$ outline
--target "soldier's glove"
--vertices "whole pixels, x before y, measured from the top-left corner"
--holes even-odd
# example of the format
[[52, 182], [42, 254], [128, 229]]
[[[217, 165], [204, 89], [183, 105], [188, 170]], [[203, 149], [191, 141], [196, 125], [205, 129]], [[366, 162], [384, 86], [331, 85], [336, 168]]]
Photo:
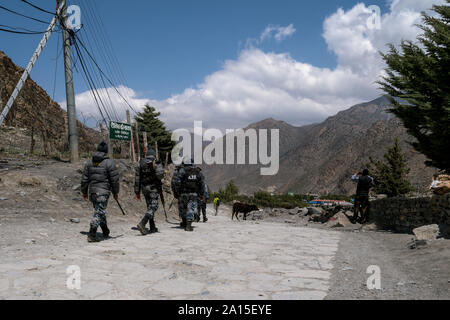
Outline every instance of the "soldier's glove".
[[88, 195], [86, 194], [83, 195], [83, 200], [86, 201], [88, 200]]
[[141, 198], [140, 194], [136, 194], [136, 198], [139, 202], [141, 199]]
[[115, 200], [118, 200], [118, 194], [115, 194], [114, 197]]

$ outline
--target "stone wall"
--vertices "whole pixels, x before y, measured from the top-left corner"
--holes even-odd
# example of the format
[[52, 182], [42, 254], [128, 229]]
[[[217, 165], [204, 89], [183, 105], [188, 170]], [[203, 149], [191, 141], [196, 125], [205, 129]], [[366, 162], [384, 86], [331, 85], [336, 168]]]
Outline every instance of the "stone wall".
[[371, 218], [379, 227], [386, 230], [390, 230], [398, 232], [410, 232], [414, 229], [425, 225], [436, 224], [440, 225], [446, 228], [448, 234], [450, 230], [450, 194], [440, 196], [434, 196], [419, 198], [406, 198], [402, 197], [396, 198], [389, 198], [380, 200], [372, 201], [370, 206]]

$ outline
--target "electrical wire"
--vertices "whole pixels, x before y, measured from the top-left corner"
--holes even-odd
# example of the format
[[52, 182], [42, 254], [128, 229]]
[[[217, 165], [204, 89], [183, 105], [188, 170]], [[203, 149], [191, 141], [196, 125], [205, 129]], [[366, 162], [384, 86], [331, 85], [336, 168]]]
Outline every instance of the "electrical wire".
[[51, 12], [35, 5], [32, 3], [26, 0], [20, 0], [23, 2], [38, 10], [42, 12], [47, 13], [53, 16], [57, 15], [56, 14], [55, 12]]
[[44, 24], [49, 25], [50, 22], [48, 22], [32, 17], [22, 14], [13, 10], [7, 8], [1, 5], [0, 4], [0, 9], [2, 9], [9, 12], [19, 16], [21, 16]]

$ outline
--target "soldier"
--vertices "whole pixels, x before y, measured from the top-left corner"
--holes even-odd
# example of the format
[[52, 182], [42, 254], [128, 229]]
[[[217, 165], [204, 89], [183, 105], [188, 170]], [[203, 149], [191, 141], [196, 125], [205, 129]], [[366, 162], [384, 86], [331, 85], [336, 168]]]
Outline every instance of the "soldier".
[[179, 201], [179, 211], [182, 221], [181, 226], [185, 228], [185, 230], [190, 232], [193, 231], [192, 224], [194, 217], [198, 210], [198, 206], [199, 196], [203, 194], [205, 188], [204, 177], [198, 168], [194, 167], [192, 159], [187, 158], [183, 160], [183, 166], [176, 175], [172, 178], [172, 187], [175, 196]]
[[[368, 212], [369, 210], [369, 196], [370, 190], [374, 185], [374, 179], [369, 176], [369, 170], [365, 168], [362, 173], [357, 172], [352, 176], [352, 180], [357, 183], [357, 188], [355, 201], [354, 206], [354, 216], [350, 219], [353, 224], [359, 221], [362, 224], [367, 223], [369, 216]], [[360, 220], [358, 217], [360, 212], [361, 215]]]
[[108, 156], [108, 146], [106, 142], [102, 140], [99, 144], [97, 150], [92, 159], [87, 162], [85, 166], [81, 184], [81, 190], [83, 194], [83, 198], [86, 202], [88, 199], [88, 195], [90, 195], [89, 199], [92, 201], [95, 212], [93, 219], [90, 224], [90, 230], [88, 236], [88, 242], [96, 242], [100, 241], [96, 237], [98, 226], [100, 226], [105, 238], [109, 237], [110, 231], [107, 226], [106, 211], [111, 190], [114, 197], [117, 201], [120, 188], [119, 181], [119, 172], [114, 162]]
[[161, 164], [156, 162], [156, 152], [150, 148], [147, 152], [145, 159], [141, 159], [140, 164], [136, 167], [135, 182], [135, 189], [136, 199], [140, 201], [141, 190], [145, 198], [147, 206], [147, 212], [141, 221], [137, 226], [142, 235], [148, 234], [145, 227], [148, 221], [150, 225], [150, 232], [152, 233], [159, 232], [155, 225], [154, 219], [154, 215], [158, 208], [159, 202], [158, 204], [159, 195], [162, 191], [162, 183], [161, 181], [164, 177], [164, 170]]
[[203, 223], [206, 223], [208, 220], [206, 214], [206, 210], [207, 204], [209, 201], [209, 189], [206, 183], [203, 185], [205, 185], [203, 194], [199, 197], [198, 217], [198, 223], [200, 220], [200, 211], [202, 211], [203, 217]]

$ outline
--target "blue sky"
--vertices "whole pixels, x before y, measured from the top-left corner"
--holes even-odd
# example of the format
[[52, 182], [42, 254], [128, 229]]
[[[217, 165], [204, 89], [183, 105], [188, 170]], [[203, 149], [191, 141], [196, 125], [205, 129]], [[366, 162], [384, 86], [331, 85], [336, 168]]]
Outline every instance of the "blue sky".
[[[309, 65], [320, 70], [334, 70], [340, 66], [339, 50], [330, 38], [324, 39], [324, 25], [327, 18], [338, 13], [339, 7], [343, 9], [341, 16], [351, 13], [361, 1], [348, 0], [318, 1], [283, 0], [279, 1], [253, 0], [238, 1], [234, 0], [220, 1], [216, 0], [152, 1], [135, 0], [125, 1], [96, 0], [96, 5], [105, 25], [116, 55], [128, 81], [127, 86], [134, 90], [135, 98], [153, 102], [163, 110], [163, 115], [170, 122], [172, 103], [163, 103], [174, 96], [182, 95], [188, 89], [196, 90], [207, 85], [205, 78], [227, 70], [227, 62], [239, 62], [252, 50], [248, 45], [248, 39], [259, 39], [263, 31], [269, 26], [285, 27], [292, 24], [296, 32], [281, 41], [276, 41], [274, 37], [257, 43], [254, 54], [288, 54], [288, 61]], [[0, 47], [17, 65], [25, 66], [42, 36], [14, 35], [0, 32]], [[52, 96], [54, 83], [55, 61], [59, 34], [54, 33], [32, 74], [32, 78]], [[18, 17], [0, 10], [0, 24], [39, 30], [45, 29], [44, 25]], [[51, 20], [50, 16], [30, 7], [18, 0], [0, 0], [1, 4], [9, 8], [40, 19]], [[62, 58], [58, 62], [57, 82], [55, 100], [61, 102], [65, 100]], [[391, 1], [372, 0], [363, 5], [379, 5], [384, 16], [394, 12]], [[55, 10], [55, 0], [33, 1], [48, 10]], [[75, 90], [80, 93], [87, 90], [80, 75], [76, 75]], [[80, 5], [82, 12], [82, 23], [87, 21], [83, 18], [84, 10], [83, 1], [73, 0], [68, 3]], [[254, 114], [242, 114], [243, 123], [254, 119]], [[312, 122], [314, 117], [308, 117], [303, 121], [292, 121], [296, 124]], [[351, 99], [342, 99], [341, 103], [355, 101], [360, 98], [356, 96]], [[326, 113], [324, 108], [317, 116], [317, 120]], [[420, 7], [416, 0], [409, 0], [415, 3], [411, 8]], [[377, 98], [373, 90], [367, 98]], [[293, 118], [288, 111], [284, 120]], [[86, 25], [82, 33], [93, 26]], [[223, 110], [225, 117], [229, 112]], [[281, 56], [272, 56], [276, 60]], [[398, 5], [399, 10], [404, 10]]]

